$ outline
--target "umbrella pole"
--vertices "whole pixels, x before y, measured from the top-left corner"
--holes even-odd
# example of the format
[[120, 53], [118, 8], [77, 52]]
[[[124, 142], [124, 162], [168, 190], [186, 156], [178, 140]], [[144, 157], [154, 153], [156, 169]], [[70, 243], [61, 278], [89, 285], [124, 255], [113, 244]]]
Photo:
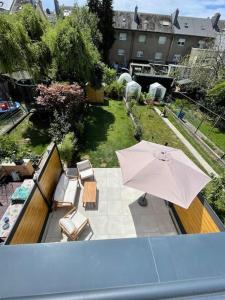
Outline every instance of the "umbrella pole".
[[147, 206], [147, 201], [146, 197], [147, 193], [146, 192], [143, 196], [138, 199], [138, 201], [139, 205], [143, 207]]

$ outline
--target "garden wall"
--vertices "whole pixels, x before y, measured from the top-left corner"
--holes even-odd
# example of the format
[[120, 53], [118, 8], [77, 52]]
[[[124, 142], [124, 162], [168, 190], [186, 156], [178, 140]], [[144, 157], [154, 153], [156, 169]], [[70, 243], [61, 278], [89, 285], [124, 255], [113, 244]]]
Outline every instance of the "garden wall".
[[36, 183], [33, 188], [31, 192], [29, 197], [25, 203], [21, 212], [5, 243], [6, 244], [22, 244], [35, 243], [40, 242], [43, 233], [49, 214], [52, 204], [52, 196], [60, 175], [63, 170], [58, 150], [55, 144], [51, 144], [48, 148], [41, 161], [39, 165], [39, 169], [36, 173], [34, 180]]

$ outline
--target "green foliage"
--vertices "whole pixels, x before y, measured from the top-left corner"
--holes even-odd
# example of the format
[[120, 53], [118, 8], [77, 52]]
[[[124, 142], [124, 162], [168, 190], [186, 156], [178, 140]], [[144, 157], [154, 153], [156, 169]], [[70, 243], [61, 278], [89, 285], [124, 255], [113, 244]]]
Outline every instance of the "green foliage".
[[28, 35], [32, 42], [33, 41], [41, 41], [43, 35], [46, 27], [47, 25], [44, 19], [42, 19], [39, 13], [33, 8], [31, 4], [28, 4], [23, 6], [22, 10], [21, 10], [17, 13], [17, 17], [18, 21], [22, 24]]
[[14, 160], [18, 152], [18, 147], [17, 143], [9, 136], [7, 135], [3, 135], [1, 136], [0, 137], [0, 162], [1, 162], [5, 159]]
[[93, 66], [92, 75], [90, 81], [91, 85], [94, 89], [98, 89], [102, 87], [103, 75], [104, 72], [102, 64], [98, 63], [100, 64], [96, 64]]
[[99, 20], [98, 24], [98, 28], [102, 35], [102, 42], [100, 45], [100, 51], [102, 55], [103, 61], [106, 63], [108, 63], [109, 56], [109, 52], [115, 40], [114, 35], [115, 33], [113, 25], [113, 15], [114, 15], [112, 6], [113, 0], [89, 0], [88, 3], [89, 10], [97, 16]]
[[68, 121], [68, 117], [66, 114], [60, 113], [55, 110], [53, 115], [53, 119], [50, 125], [49, 132], [49, 133], [51, 136], [53, 141], [57, 143], [61, 143], [67, 133], [69, 133], [71, 126], [71, 125]]
[[29, 48], [29, 40], [24, 29], [21, 24], [17, 24], [13, 20], [12, 16], [0, 14], [0, 19], [0, 73], [10, 73], [17, 70], [27, 68], [27, 62], [26, 58], [29, 56], [32, 56], [31, 52]]
[[91, 75], [95, 64], [99, 62], [99, 54], [96, 48], [90, 39], [88, 32], [81, 31], [79, 27], [74, 24], [72, 17], [68, 17], [57, 24], [56, 31], [56, 36], [55, 43], [54, 52], [57, 68], [57, 75], [58, 79], [63, 80], [76, 81], [84, 84], [91, 79]]
[[80, 30], [87, 35], [89, 40], [98, 48], [100, 45], [102, 41], [102, 36], [98, 28], [98, 18], [95, 14], [90, 12], [88, 8], [89, 7], [81, 7], [75, 6], [73, 9], [71, 16], [71, 23], [73, 27], [79, 27]]
[[213, 88], [209, 90], [207, 95], [209, 99], [210, 102], [216, 106], [223, 107], [224, 109], [225, 105], [225, 81], [224, 81], [217, 83]]
[[113, 82], [105, 87], [105, 92], [107, 96], [108, 97], [114, 99], [122, 99], [122, 98], [124, 94], [124, 89], [125, 89], [124, 85], [116, 81], [113, 81]]
[[213, 179], [207, 186], [204, 190], [203, 193], [206, 199], [224, 223], [225, 223], [225, 172], [219, 177], [214, 177]]
[[77, 145], [76, 147], [77, 141], [73, 132], [69, 132], [71, 133], [66, 134], [63, 140], [58, 146], [60, 154], [62, 160], [68, 164], [71, 163], [73, 156], [74, 153], [77, 149]]
[[107, 85], [109, 85], [115, 81], [116, 81], [116, 70], [108, 67], [105, 64], [104, 67], [103, 82]]

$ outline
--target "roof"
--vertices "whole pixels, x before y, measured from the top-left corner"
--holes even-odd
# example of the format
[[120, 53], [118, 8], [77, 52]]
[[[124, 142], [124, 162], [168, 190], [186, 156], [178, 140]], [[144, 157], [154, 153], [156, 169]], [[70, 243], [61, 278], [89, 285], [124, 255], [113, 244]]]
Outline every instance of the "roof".
[[140, 20], [140, 24], [137, 29], [137, 25], [134, 21], [134, 12], [120, 11], [115, 11], [114, 14], [114, 23], [115, 28], [117, 28], [133, 30], [150, 31], [168, 33], [172, 33], [171, 16], [167, 15], [152, 14], [142, 13], [138, 13], [139, 18]]
[[211, 19], [203, 18], [188, 17], [178, 16], [176, 26], [172, 27], [175, 34], [189, 35], [203, 37], [215, 37], [215, 32], [213, 29]]
[[184, 85], [192, 83], [192, 80], [188, 79], [181, 79], [183, 80], [178, 80], [176, 83], [179, 85]]
[[224, 258], [225, 246], [225, 233], [216, 233], [218, 234], [186, 235], [112, 240], [60, 243], [1, 246], [0, 251], [1, 270], [5, 276], [1, 276], [0, 298], [33, 299], [126, 299], [165, 299], [184, 298], [199, 299], [201, 294], [215, 300], [216, 294], [225, 295], [225, 262]]
[[176, 25], [171, 25], [174, 18], [174, 14], [172, 15], [165, 15], [144, 13], [138, 12], [138, 16], [140, 20], [140, 24], [138, 27], [134, 20], [135, 16], [135, 12], [121, 11], [114, 11], [114, 24], [115, 28], [120, 29], [136, 30], [145, 31], [155, 32], [170, 33], [203, 37], [215, 37], [215, 31], [212, 25], [212, 20], [209, 18], [184, 17], [178, 15]]
[[0, 10], [5, 10], [9, 11], [11, 7], [14, 0], [2, 0], [0, 1], [4, 4], [2, 5], [0, 5]]

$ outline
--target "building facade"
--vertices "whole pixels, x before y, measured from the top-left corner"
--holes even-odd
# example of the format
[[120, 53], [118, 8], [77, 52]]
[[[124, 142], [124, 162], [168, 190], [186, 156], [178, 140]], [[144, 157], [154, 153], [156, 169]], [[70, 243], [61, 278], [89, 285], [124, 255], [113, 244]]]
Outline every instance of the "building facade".
[[15, 13], [21, 9], [22, 5], [27, 4], [31, 4], [42, 16], [46, 18], [46, 15], [43, 8], [41, 0], [1, 0], [0, 3], [0, 13]]
[[178, 63], [183, 56], [190, 54], [192, 48], [207, 48], [207, 45], [215, 40], [218, 30], [219, 14], [217, 14], [210, 19], [202, 18], [196, 18], [179, 16], [179, 12], [178, 8], [172, 15], [162, 15], [141, 13], [137, 13], [137, 7], [134, 12], [115, 11], [114, 17], [115, 35], [115, 42], [111, 50], [110, 57], [111, 64], [117, 64], [125, 66], [131, 61], [144, 61], [152, 63], [160, 63], [164, 64], [169, 63]]

